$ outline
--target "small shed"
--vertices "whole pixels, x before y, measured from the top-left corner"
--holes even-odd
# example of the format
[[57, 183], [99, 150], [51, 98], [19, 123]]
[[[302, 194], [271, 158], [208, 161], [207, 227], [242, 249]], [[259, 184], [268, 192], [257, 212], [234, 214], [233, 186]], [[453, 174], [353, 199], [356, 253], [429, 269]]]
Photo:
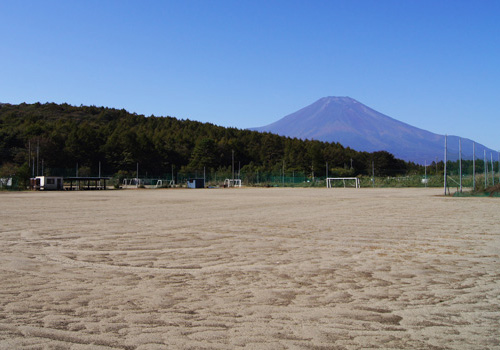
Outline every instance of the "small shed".
[[194, 179], [188, 179], [187, 182], [187, 187], [190, 188], [204, 188], [205, 186], [205, 180], [202, 178], [196, 178]]
[[62, 190], [64, 189], [63, 184], [63, 177], [53, 176], [38, 176], [30, 179], [30, 187], [35, 190]]

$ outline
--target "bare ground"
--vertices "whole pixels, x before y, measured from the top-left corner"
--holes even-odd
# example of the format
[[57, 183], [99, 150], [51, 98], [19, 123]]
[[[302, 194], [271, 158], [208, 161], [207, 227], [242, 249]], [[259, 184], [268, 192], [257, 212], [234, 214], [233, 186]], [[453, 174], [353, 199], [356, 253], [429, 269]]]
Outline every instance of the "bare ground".
[[274, 189], [177, 190], [142, 190], [34, 193], [0, 193], [0, 349], [265, 349], [500, 349], [500, 202], [498, 198], [442, 198], [440, 189]]

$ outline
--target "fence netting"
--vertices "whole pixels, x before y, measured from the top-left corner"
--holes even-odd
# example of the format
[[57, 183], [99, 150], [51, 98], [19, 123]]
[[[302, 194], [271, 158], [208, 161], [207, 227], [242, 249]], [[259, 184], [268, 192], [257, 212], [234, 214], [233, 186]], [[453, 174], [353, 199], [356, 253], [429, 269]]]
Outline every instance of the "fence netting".
[[[328, 177], [340, 177], [333, 170], [320, 174], [312, 172], [286, 171], [286, 169], [272, 172], [238, 170], [234, 172], [230, 170], [201, 169], [197, 171], [188, 172], [184, 171], [171, 171], [161, 174], [150, 174], [146, 172], [128, 171], [121, 171], [115, 174], [103, 174], [92, 171], [87, 167], [69, 169], [45, 167], [41, 169], [38, 175], [70, 177], [80, 176], [99, 177], [111, 177], [110, 185], [117, 188], [122, 187], [184, 187], [189, 179], [204, 179], [205, 187], [222, 187], [227, 179], [236, 180], [241, 180], [241, 184], [245, 186], [284, 187], [326, 187]], [[430, 162], [405, 176], [376, 176], [353, 174], [359, 179], [361, 187], [443, 187], [446, 179], [446, 188], [449, 193], [457, 192], [473, 189], [480, 191], [500, 183], [500, 158], [498, 153], [476, 155], [476, 160], [460, 160], [460, 154], [448, 152], [448, 162]], [[0, 182], [0, 189], [23, 189], [25, 184], [14, 176], [7, 187], [7, 180]], [[333, 181], [331, 187], [355, 187], [355, 181]]]

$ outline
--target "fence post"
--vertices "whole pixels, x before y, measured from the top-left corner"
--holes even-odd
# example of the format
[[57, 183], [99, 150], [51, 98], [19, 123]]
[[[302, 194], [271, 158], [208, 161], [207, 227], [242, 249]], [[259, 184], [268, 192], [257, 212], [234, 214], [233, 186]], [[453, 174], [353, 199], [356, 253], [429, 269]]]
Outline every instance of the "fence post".
[[447, 135], [445, 135], [445, 144], [444, 161], [444, 194], [446, 197], [447, 181]]
[[474, 192], [476, 188], [475, 179], [475, 142], [473, 142], [473, 190]]
[[460, 193], [462, 193], [462, 153], [461, 142], [461, 138], [459, 138], [459, 174], [460, 178], [459, 182], [460, 188]]

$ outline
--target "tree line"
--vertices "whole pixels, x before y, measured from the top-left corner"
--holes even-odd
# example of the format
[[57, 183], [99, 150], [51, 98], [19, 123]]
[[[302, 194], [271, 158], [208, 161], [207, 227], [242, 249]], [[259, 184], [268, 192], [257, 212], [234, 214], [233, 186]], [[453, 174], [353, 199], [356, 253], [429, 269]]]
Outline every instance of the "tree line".
[[112, 108], [49, 103], [22, 104], [16, 105], [0, 104], [0, 168], [4, 174], [8, 172], [26, 173], [36, 157], [43, 162], [45, 169], [61, 169], [74, 168], [75, 164], [88, 169], [90, 173], [96, 174], [100, 166], [102, 174], [113, 175], [119, 172], [135, 173], [136, 163], [140, 164], [141, 172], [160, 177], [172, 171], [191, 171], [229, 169], [235, 159], [241, 171], [277, 172], [282, 170], [322, 176], [327, 171], [332, 176], [346, 176], [369, 175], [374, 171], [376, 176], [395, 176], [422, 171], [423, 166], [397, 159], [388, 152], [359, 152], [334, 142], [330, 143], [279, 136], [274, 134], [217, 126], [213, 124], [167, 117], [146, 116]]

